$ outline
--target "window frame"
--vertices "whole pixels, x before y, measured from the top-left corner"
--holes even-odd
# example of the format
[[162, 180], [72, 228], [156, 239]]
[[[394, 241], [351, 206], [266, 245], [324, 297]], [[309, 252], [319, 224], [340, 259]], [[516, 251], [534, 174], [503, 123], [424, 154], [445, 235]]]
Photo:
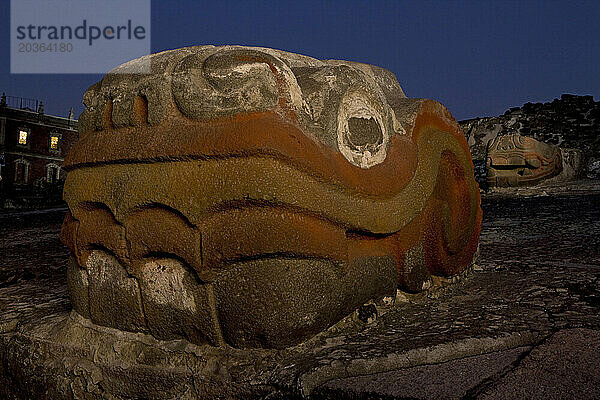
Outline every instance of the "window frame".
[[[29, 180], [30, 161], [29, 163], [29, 161], [22, 158], [21, 158], [14, 161], [15, 166], [14, 177], [14, 184], [17, 185], [27, 185]], [[24, 169], [23, 170], [23, 180], [21, 181], [17, 180], [18, 177], [19, 165], [22, 164]]]
[[[60, 180], [60, 176], [61, 168], [59, 164], [51, 162], [46, 164], [46, 182], [51, 183], [58, 183]], [[56, 169], [56, 180], [52, 180], [51, 177], [51, 173], [50, 173], [52, 169]]]
[[[19, 127], [17, 130], [17, 135], [16, 142], [17, 146], [21, 147], [22, 148], [30, 148], [31, 140], [31, 128], [23, 127]], [[26, 132], [27, 136], [26, 137], [26, 143], [24, 143], [24, 144], [20, 142], [21, 136], [21, 132]]]
[[[48, 141], [48, 151], [52, 153], [60, 153], [61, 149], [62, 134], [58, 132], [54, 131], [49, 132]], [[57, 138], [57, 146], [54, 150], [52, 147], [52, 140], [53, 136]]]

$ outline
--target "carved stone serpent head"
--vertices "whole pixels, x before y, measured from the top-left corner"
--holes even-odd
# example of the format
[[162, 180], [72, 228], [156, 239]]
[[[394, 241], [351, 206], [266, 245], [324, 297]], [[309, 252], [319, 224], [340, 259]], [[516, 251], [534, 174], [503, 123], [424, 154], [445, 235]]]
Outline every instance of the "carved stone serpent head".
[[486, 164], [488, 185], [492, 187], [503, 187], [530, 186], [557, 175], [562, 171], [562, 162], [560, 150], [557, 146], [541, 142], [529, 137], [515, 134], [500, 136], [490, 141], [487, 147], [487, 159]]
[[480, 197], [467, 144], [453, 117], [441, 104], [430, 100], [406, 98], [393, 73], [379, 67], [346, 61], [321, 60], [272, 49], [235, 46], [197, 46], [150, 55], [151, 74], [129, 74], [136, 61], [115, 68], [83, 95], [86, 109], [79, 119], [80, 139], [64, 162], [68, 173], [64, 194], [70, 210], [63, 227], [62, 239], [73, 252], [68, 274], [70, 296], [76, 311], [99, 325], [149, 333], [160, 339], [185, 338], [195, 343], [241, 347], [283, 347], [295, 345], [332, 325], [369, 300], [393, 295], [398, 287], [417, 292], [427, 287], [432, 275], [453, 275], [468, 267], [477, 248], [481, 220]]

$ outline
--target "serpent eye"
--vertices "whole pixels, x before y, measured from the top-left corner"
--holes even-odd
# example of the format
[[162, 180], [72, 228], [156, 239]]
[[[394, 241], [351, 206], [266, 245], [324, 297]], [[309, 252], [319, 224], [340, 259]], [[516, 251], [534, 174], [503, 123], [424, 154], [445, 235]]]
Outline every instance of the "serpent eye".
[[386, 156], [386, 149], [389, 136], [383, 121], [383, 108], [380, 103], [364, 92], [354, 91], [345, 95], [341, 102], [338, 114], [338, 149], [350, 163], [361, 168], [366, 169], [383, 162]]

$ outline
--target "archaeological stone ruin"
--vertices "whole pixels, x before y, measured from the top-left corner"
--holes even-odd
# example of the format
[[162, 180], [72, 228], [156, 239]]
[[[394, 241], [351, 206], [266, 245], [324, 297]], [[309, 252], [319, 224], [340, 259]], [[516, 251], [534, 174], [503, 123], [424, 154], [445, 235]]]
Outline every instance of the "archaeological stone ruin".
[[486, 156], [487, 182], [489, 187], [504, 187], [531, 186], [557, 175], [561, 172], [563, 166], [560, 149], [558, 146], [540, 142], [532, 138], [519, 135], [504, 135], [488, 141]]
[[469, 147], [459, 126], [445, 107], [432, 100], [406, 98], [394, 74], [382, 68], [348, 61], [322, 60], [267, 48], [197, 46], [150, 55], [150, 74], [132, 74], [136, 60], [116, 68], [84, 93], [85, 110], [79, 120], [80, 139], [64, 161], [68, 174], [63, 196], [70, 207], [60, 237], [73, 253], [68, 268], [68, 293], [76, 313], [95, 324], [124, 331], [146, 333], [158, 339], [185, 339], [193, 344], [239, 348], [283, 348], [299, 344], [341, 320], [367, 302], [394, 297], [397, 289], [414, 293], [429, 288], [433, 276], [455, 276], [471, 265], [477, 249], [482, 215]]
[[[534, 140], [546, 149], [558, 146], [561, 166], [558, 174], [552, 173], [533, 172], [530, 167], [524, 172], [531, 173], [528, 179], [518, 178], [519, 186], [537, 185], [543, 183], [565, 182], [585, 178], [600, 179], [600, 137], [598, 133], [600, 129], [600, 102], [595, 102], [592, 96], [563, 95], [549, 103], [527, 103], [520, 107], [513, 107], [500, 116], [477, 118], [459, 122], [468, 141], [475, 166], [475, 177], [482, 187], [491, 186], [514, 186], [504, 183], [496, 185], [497, 169], [489, 168], [487, 151], [494, 148], [498, 141], [511, 141], [511, 138], [499, 139], [505, 136], [519, 135], [529, 141]], [[513, 168], [504, 168], [518, 171], [517, 165]], [[532, 177], [539, 173], [539, 179]]]

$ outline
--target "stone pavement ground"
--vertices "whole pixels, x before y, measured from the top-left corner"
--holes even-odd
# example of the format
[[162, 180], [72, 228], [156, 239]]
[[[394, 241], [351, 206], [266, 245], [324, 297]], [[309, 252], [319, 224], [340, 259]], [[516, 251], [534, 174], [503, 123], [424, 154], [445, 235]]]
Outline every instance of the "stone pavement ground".
[[[58, 243], [60, 211], [39, 216], [21, 215], [21, 222], [16, 227], [0, 214], [1, 253], [0, 280], [0, 398], [27, 398], [44, 392], [47, 398], [71, 397], [114, 398], [285, 397], [385, 399], [522, 399], [600, 399], [600, 184], [582, 182], [566, 187], [491, 193], [483, 198], [484, 220], [479, 268], [458, 283], [430, 293], [406, 298], [395, 306], [368, 325], [351, 321], [335, 327], [301, 346], [283, 352], [220, 350], [206, 350], [180, 343], [158, 343], [137, 334], [122, 334], [109, 329], [90, 328], [69, 313], [70, 308], [65, 289], [64, 266], [67, 252]], [[83, 337], [76, 350], [55, 343], [58, 330], [71, 338]]]
[[599, 185], [585, 182], [561, 187], [497, 191], [483, 197], [484, 224], [480, 242], [480, 270], [466, 282], [447, 289], [433, 302], [406, 305], [403, 310], [390, 316], [395, 319], [387, 324], [402, 327], [403, 335], [425, 338], [419, 348], [427, 348], [427, 336], [436, 337], [430, 343], [441, 341], [459, 346], [465, 338], [497, 338], [513, 334], [534, 334], [535, 338], [521, 341], [524, 346], [437, 363], [433, 363], [376, 374], [332, 380], [319, 387], [315, 393], [324, 398], [494, 399], [600, 399], [600, 198]]

